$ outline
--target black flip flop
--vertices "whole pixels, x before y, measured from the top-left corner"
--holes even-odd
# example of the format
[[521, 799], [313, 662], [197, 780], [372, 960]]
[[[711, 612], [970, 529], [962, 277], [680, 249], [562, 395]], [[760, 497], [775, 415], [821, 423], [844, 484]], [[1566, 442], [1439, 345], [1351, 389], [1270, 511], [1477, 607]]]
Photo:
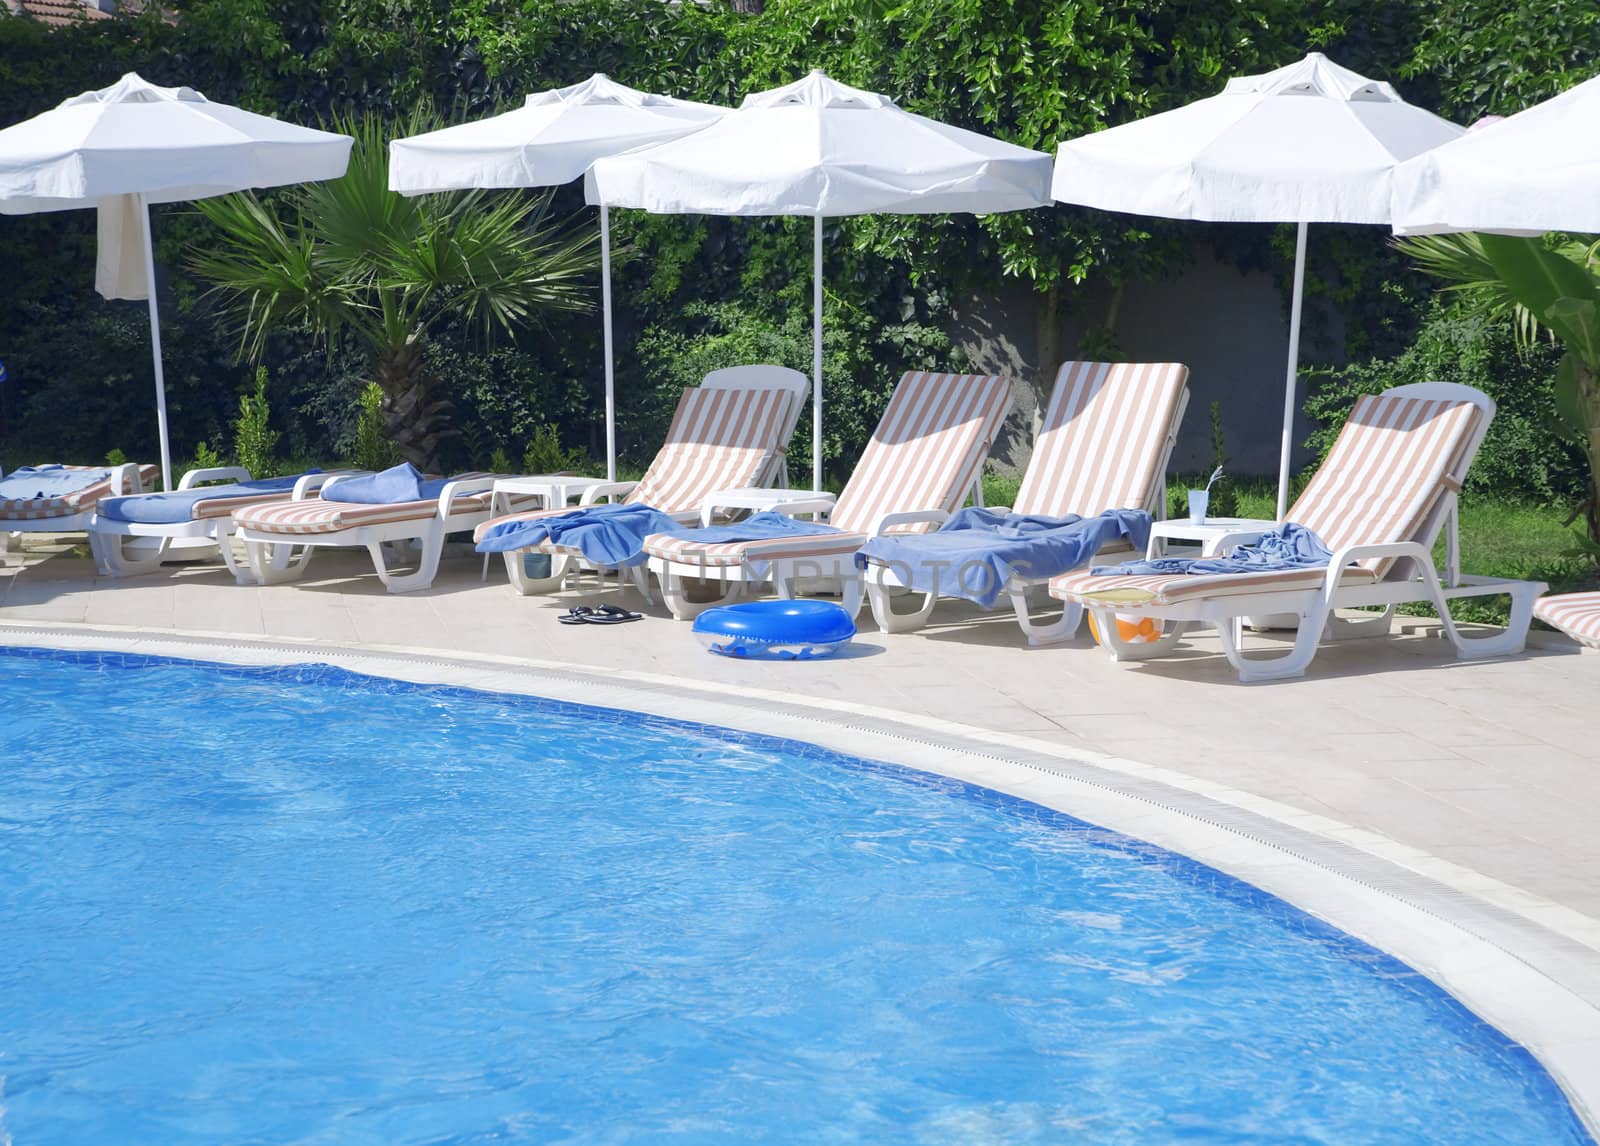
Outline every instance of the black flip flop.
[[642, 613], [630, 611], [611, 604], [603, 604], [592, 610], [584, 619], [584, 624], [607, 625], [625, 623], [642, 619]]
[[590, 617], [594, 614], [594, 610], [589, 606], [585, 605], [572, 606], [566, 614], [557, 617], [558, 622], [567, 625], [577, 625], [589, 623]]

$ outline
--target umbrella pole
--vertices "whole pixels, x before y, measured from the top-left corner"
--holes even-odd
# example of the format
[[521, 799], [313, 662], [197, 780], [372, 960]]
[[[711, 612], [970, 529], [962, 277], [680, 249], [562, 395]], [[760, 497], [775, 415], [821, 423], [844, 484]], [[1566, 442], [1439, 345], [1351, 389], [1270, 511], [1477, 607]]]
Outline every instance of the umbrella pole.
[[1278, 521], [1283, 521], [1287, 513], [1294, 423], [1297, 404], [1297, 374], [1305, 262], [1308, 224], [1302, 220], [1298, 225], [1290, 323], [1289, 342], [1276, 516]]
[[823, 246], [823, 217], [819, 214], [814, 217], [813, 268], [814, 275], [813, 292], [814, 317], [813, 322], [813, 374], [812, 378], [813, 400], [813, 492], [822, 491], [823, 441], [822, 437], [823, 311], [823, 289], [822, 268]]
[[603, 334], [605, 365], [605, 396], [607, 481], [616, 481], [615, 403], [614, 388], [613, 327], [611, 289], [610, 244], [608, 207], [602, 203], [600, 207], [600, 226], [602, 273]]
[[152, 228], [149, 205], [142, 194], [138, 198], [143, 244], [148, 307], [156, 391], [160, 456], [162, 470], [163, 490], [171, 490], [173, 486], [167, 414], [155, 274], [153, 257]]

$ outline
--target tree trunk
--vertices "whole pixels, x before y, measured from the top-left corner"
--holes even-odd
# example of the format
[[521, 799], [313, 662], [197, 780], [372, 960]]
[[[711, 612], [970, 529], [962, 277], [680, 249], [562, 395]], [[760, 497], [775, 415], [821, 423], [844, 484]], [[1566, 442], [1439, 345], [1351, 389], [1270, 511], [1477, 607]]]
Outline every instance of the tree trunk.
[[1585, 512], [1587, 530], [1590, 541], [1600, 546], [1600, 376], [1586, 367], [1580, 367], [1578, 373], [1578, 385], [1585, 422], [1584, 445], [1589, 467], [1588, 497]]
[[449, 407], [449, 402], [432, 400], [433, 379], [424, 369], [421, 341], [414, 334], [404, 344], [387, 348], [378, 355], [375, 380], [383, 391], [382, 409], [386, 437], [395, 444], [402, 458], [424, 472], [434, 472], [437, 466], [437, 449], [439, 441], [450, 433], [445, 427], [443, 414]]
[[1034, 382], [1035, 406], [1032, 430], [1036, 439], [1039, 433], [1054, 384], [1055, 374], [1060, 364], [1060, 317], [1061, 289], [1059, 284], [1053, 284], [1039, 297], [1036, 309], [1036, 366]]

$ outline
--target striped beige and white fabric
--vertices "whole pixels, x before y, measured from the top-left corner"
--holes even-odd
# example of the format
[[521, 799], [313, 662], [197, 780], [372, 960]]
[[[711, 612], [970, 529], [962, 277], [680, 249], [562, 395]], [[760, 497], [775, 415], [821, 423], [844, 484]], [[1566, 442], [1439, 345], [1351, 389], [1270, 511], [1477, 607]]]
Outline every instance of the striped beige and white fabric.
[[[254, 532], [296, 536], [324, 535], [358, 527], [432, 518], [438, 509], [438, 498], [381, 504], [328, 501], [316, 497], [296, 501], [259, 504], [233, 512], [235, 525]], [[481, 512], [489, 507], [491, 491], [485, 490], [457, 498], [453, 504], [454, 511], [461, 513]], [[457, 474], [450, 480], [466, 480], [498, 476], [483, 472]]]
[[1536, 601], [1533, 607], [1534, 616], [1573, 639], [1591, 648], [1600, 648], [1600, 592], [1586, 592], [1543, 597]]
[[[62, 495], [40, 498], [18, 498], [0, 499], [0, 521], [29, 521], [71, 516], [91, 508], [103, 497], [112, 492], [113, 478], [108, 476], [87, 483], [81, 488]], [[152, 484], [160, 471], [156, 465], [144, 465], [139, 468], [140, 482], [144, 485]], [[106, 466], [76, 466], [68, 465], [61, 468], [70, 471], [82, 471], [85, 475], [106, 472]]]
[[[774, 389], [686, 387], [680, 399], [663, 445], [634, 489], [623, 500], [625, 504], [642, 504], [674, 516], [696, 515], [705, 497], [719, 490], [750, 487], [759, 482], [787, 444], [781, 440], [793, 399], [789, 391]], [[491, 529], [503, 523], [558, 516], [572, 511], [562, 507], [503, 515], [476, 528], [475, 539], [480, 540]], [[558, 549], [546, 543], [533, 548], [550, 553]]]
[[[1479, 407], [1467, 400], [1428, 399], [1385, 394], [1360, 397], [1330, 451], [1287, 517], [1315, 532], [1332, 551], [1351, 545], [1392, 543], [1409, 540], [1430, 542], [1444, 494], [1459, 490], [1481, 415]], [[1313, 587], [1323, 581], [1323, 571], [1315, 570], [1202, 576], [1095, 576], [1079, 571], [1051, 580], [1052, 597], [1088, 602], [1162, 605], [1201, 597]], [[1394, 558], [1363, 559], [1345, 579], [1381, 580], [1393, 564]]]
[[[1010, 403], [1010, 385], [1002, 376], [908, 372], [902, 377], [854, 472], [837, 500], [830, 521], [837, 532], [773, 540], [704, 544], [691, 538], [658, 534], [646, 539], [643, 550], [650, 556], [703, 567], [730, 567], [748, 563], [760, 565], [779, 559], [825, 557], [856, 552], [876, 522], [887, 513], [937, 509], [950, 512], [959, 506], [979, 472]], [[907, 531], [925, 532], [928, 525], [916, 525]]]
[[226, 517], [250, 508], [287, 502], [292, 498], [292, 488], [279, 491], [267, 492], [239, 497], [221, 497], [195, 502], [190, 509], [191, 519], [202, 520]]
[[1183, 399], [1189, 371], [1179, 363], [1122, 363], [1068, 362], [1061, 365], [1034, 449], [1013, 506], [1015, 513], [1058, 517], [1073, 514], [1092, 516], [1113, 509], [1148, 508], [1158, 488], [1164, 493], [1165, 442]]

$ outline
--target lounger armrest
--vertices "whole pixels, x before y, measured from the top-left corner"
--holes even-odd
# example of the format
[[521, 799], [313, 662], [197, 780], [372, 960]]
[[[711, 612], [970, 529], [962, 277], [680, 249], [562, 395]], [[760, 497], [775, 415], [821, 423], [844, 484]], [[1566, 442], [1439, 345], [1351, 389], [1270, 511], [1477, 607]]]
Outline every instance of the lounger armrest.
[[319, 491], [336, 480], [350, 477], [371, 476], [371, 471], [346, 469], [342, 470], [323, 471], [303, 474], [296, 480], [291, 496], [291, 500], [304, 500], [310, 493]]
[[1335, 552], [1329, 563], [1325, 583], [1325, 591], [1329, 596], [1337, 589], [1344, 570], [1353, 563], [1374, 558], [1389, 559], [1410, 559], [1416, 562], [1425, 575], [1431, 575], [1436, 581], [1437, 575], [1433, 563], [1431, 550], [1415, 541], [1396, 542], [1347, 546]]
[[110, 487], [109, 496], [121, 496], [141, 493], [143, 489], [139, 465], [135, 463], [124, 463], [113, 467], [110, 476]]
[[447, 519], [454, 511], [454, 502], [461, 497], [492, 490], [496, 477], [491, 475], [479, 478], [468, 478], [447, 482], [439, 494], [437, 514], [441, 520]]
[[884, 535], [891, 529], [903, 526], [926, 523], [941, 525], [950, 518], [949, 512], [941, 509], [927, 509], [921, 510], [896, 512], [883, 514], [873, 522], [868, 534], [875, 537]]
[[636, 481], [617, 481], [596, 484], [583, 491], [577, 503], [581, 506], [588, 506], [598, 503], [601, 499], [623, 497], [631, 493], [640, 484]]
[[188, 490], [203, 482], [222, 481], [249, 481], [253, 477], [247, 468], [240, 466], [223, 466], [206, 468], [191, 469], [181, 477], [177, 490]]
[[699, 513], [701, 524], [706, 527], [713, 523], [718, 510], [747, 509], [759, 512], [777, 512], [791, 517], [803, 514], [824, 515], [832, 512], [837, 496], [828, 492], [799, 491], [782, 488], [749, 487], [714, 491], [702, 500]]

